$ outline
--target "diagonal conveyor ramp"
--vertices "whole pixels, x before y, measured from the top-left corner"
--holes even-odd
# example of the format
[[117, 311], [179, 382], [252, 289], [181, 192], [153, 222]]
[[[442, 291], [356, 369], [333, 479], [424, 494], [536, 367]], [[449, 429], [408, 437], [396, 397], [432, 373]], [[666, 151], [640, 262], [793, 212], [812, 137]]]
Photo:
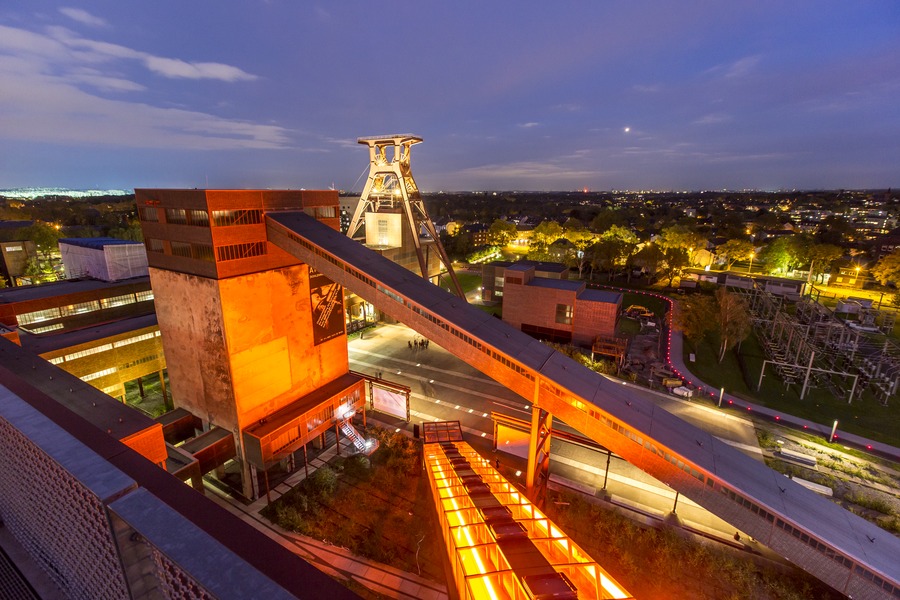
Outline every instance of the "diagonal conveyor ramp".
[[735, 526], [836, 589], [856, 598], [900, 598], [900, 539], [797, 484], [630, 391], [628, 386], [612, 382], [486, 313], [470, 305], [301, 212], [269, 212], [266, 221], [269, 240], [405, 324], [561, 420]]

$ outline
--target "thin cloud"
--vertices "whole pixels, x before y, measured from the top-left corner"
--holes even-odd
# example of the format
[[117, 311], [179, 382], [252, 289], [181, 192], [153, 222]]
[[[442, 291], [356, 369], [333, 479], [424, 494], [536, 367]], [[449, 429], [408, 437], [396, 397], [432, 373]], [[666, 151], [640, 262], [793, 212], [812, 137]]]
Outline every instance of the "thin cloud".
[[712, 125], [724, 123], [732, 121], [732, 116], [722, 113], [711, 113], [693, 121], [693, 124], [700, 125]]
[[522, 123], [517, 125], [518, 127], [523, 128], [532, 128], [536, 127], [540, 125], [540, 123], [536, 122], [525, 122], [527, 123]]
[[761, 60], [761, 55], [752, 55], [737, 60], [730, 63], [717, 65], [705, 71], [706, 74], [713, 75], [718, 75], [726, 79], [737, 79], [742, 78], [753, 72]]
[[[199, 150], [280, 149], [293, 147], [297, 132], [275, 125], [222, 118], [212, 114], [177, 108], [160, 108], [143, 103], [102, 97], [99, 92], [137, 92], [145, 89], [142, 84], [120, 77], [109, 67], [120, 59], [148, 59], [150, 55], [112, 44], [78, 42], [84, 40], [56, 31], [50, 36], [0, 25], [0, 123], [0, 139], [33, 141], [78, 146], [99, 146], [141, 148], [179, 148]], [[230, 67], [216, 63], [197, 63], [195, 73], [180, 76], [200, 76], [233, 81], [235, 76]], [[164, 62], [153, 66], [162, 71], [176, 69], [171, 63]]]
[[545, 180], [564, 181], [580, 181], [587, 177], [596, 176], [598, 172], [590, 170], [570, 168], [566, 166], [544, 162], [523, 161], [514, 163], [486, 165], [464, 169], [458, 172], [462, 176], [476, 178], [488, 181]]
[[93, 15], [82, 9], [69, 7], [62, 7], [58, 9], [60, 13], [79, 23], [93, 27], [104, 27], [108, 26], [107, 21], [99, 17]]
[[147, 55], [143, 57], [145, 66], [151, 71], [159, 75], [170, 78], [197, 79], [213, 79], [228, 82], [244, 80], [253, 80], [258, 78], [236, 67], [220, 63], [209, 63], [203, 62], [191, 63], [176, 59], [171, 59]]
[[746, 76], [749, 73], [754, 70], [760, 61], [760, 56], [756, 55], [743, 58], [730, 65], [726, 70], [724, 74], [724, 78], [738, 78]]
[[120, 45], [83, 38], [64, 28], [54, 27], [47, 30], [52, 38], [75, 52], [74, 58], [86, 62], [107, 62], [114, 59], [139, 61], [151, 72], [164, 77], [176, 79], [210, 79], [228, 82], [254, 80], [258, 77], [248, 73], [237, 67], [215, 62], [190, 62], [175, 58], [157, 56]]

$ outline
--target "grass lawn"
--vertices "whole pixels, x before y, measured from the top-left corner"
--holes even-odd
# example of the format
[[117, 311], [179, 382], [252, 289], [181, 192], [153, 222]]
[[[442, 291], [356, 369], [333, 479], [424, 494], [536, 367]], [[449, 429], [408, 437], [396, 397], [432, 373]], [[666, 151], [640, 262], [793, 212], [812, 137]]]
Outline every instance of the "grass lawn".
[[[482, 282], [482, 278], [480, 274], [465, 273], [457, 272], [457, 277], [464, 293], [467, 293], [481, 286]], [[452, 282], [449, 275], [443, 275], [440, 280], [440, 287], [448, 291], [451, 291], [451, 284]]]
[[[703, 381], [716, 387], [725, 387], [726, 391], [747, 400], [828, 426], [838, 418], [839, 429], [900, 447], [900, 401], [894, 400], [885, 408], [867, 392], [855, 398], [852, 404], [848, 404], [845, 398], [836, 397], [828, 387], [810, 389], [803, 400], [799, 398], [803, 381], [786, 388], [771, 366], [767, 366], [761, 389], [757, 392], [756, 388], [765, 355], [754, 335], [742, 343], [740, 351], [727, 352], [722, 364], [717, 363], [718, 340], [709, 339], [695, 347], [685, 340], [684, 359], [690, 371]], [[695, 352], [696, 362], [689, 363], [689, 352]]]
[[556, 523], [636, 598], [689, 598], [697, 600], [740, 599], [822, 600], [839, 598], [838, 594], [799, 569], [780, 569], [757, 565], [742, 552], [697, 542], [667, 528], [656, 529], [644, 526], [611, 509], [592, 503], [575, 494], [552, 491], [548, 495], [546, 514]]
[[379, 428], [369, 428], [367, 436], [377, 436], [382, 442], [370, 459], [358, 455], [347, 459], [338, 457], [326, 468], [319, 469], [299, 485], [264, 509], [261, 514], [282, 527], [347, 548], [355, 554], [441, 582], [445, 581], [442, 564], [443, 542], [437, 535], [435, 513], [427, 478], [422, 475], [419, 443], [397, 433], [391, 433]]

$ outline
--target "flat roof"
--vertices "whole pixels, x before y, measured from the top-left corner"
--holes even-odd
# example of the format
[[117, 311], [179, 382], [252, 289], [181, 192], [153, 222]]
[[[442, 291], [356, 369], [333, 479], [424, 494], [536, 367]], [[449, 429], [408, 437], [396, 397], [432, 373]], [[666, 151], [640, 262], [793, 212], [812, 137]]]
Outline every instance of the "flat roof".
[[96, 238], [62, 238], [57, 241], [60, 243], [92, 249], [101, 250], [107, 246], [117, 246], [121, 245], [140, 246], [144, 245], [140, 242], [107, 237], [98, 237]]
[[70, 279], [49, 283], [0, 289], [0, 304], [9, 304], [49, 298], [53, 297], [105, 289], [112, 290], [116, 288], [131, 285], [141, 285], [145, 284], [148, 290], [150, 289], [150, 279], [148, 275], [111, 282], [93, 279]]
[[266, 417], [265, 422], [248, 427], [243, 430], [244, 433], [260, 439], [288, 424], [325, 401], [362, 380], [361, 376], [350, 373], [345, 373], [331, 382], [327, 383], [306, 395], [301, 397], [285, 407]]
[[577, 299], [582, 300], [617, 304], [622, 300], [623, 294], [606, 290], [588, 289], [584, 289], [577, 297]]
[[535, 277], [528, 282], [528, 286], [577, 292], [584, 287], [584, 282], [580, 281], [563, 279], [558, 279], [538, 277]]
[[22, 347], [38, 355], [97, 341], [130, 332], [159, 325], [155, 311], [151, 313], [107, 322], [98, 325], [75, 329], [66, 329], [40, 334], [32, 334], [20, 327], [18, 331]]
[[[55, 399], [69, 410], [117, 440], [124, 439], [157, 425], [155, 421], [141, 412], [122, 403], [45, 360], [31, 351], [0, 337], [0, 364], [11, 372], [16, 374], [16, 378]], [[0, 373], [0, 383], [6, 385], [6, 378], [11, 376]]]

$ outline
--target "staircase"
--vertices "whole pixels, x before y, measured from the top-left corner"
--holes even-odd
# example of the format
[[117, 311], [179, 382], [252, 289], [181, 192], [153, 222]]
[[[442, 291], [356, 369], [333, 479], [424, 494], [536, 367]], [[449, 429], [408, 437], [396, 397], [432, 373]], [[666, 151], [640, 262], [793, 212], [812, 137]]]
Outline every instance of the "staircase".
[[358, 452], [369, 455], [377, 449], [380, 442], [376, 439], [365, 440], [356, 430], [349, 419], [345, 419], [340, 422], [340, 429], [347, 438], [351, 440]]

